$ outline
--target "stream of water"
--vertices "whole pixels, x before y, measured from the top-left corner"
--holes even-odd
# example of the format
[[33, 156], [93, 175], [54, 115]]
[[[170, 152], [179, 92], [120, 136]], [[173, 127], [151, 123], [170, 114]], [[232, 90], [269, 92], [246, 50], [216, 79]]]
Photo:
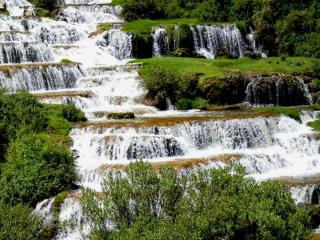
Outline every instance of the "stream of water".
[[[284, 177], [289, 178], [313, 177], [320, 174], [320, 137], [305, 124], [315, 118], [311, 112], [305, 111], [301, 113], [303, 121], [301, 123], [286, 117], [269, 117], [244, 111], [206, 112], [195, 111], [183, 112], [172, 110], [161, 112], [153, 107], [143, 105], [142, 102], [145, 91], [140, 82], [138, 72], [140, 64], [128, 64], [132, 56], [132, 36], [115, 27], [101, 34], [92, 34], [99, 23], [119, 24], [123, 21], [120, 16], [121, 8], [108, 5], [109, 0], [61, 0], [62, 8], [57, 20], [23, 17], [24, 10], [34, 8], [25, 0], [5, 0], [11, 17], [0, 17], [0, 86], [14, 92], [20, 89], [27, 89], [46, 103], [74, 103], [85, 112], [89, 120], [86, 125], [74, 128], [71, 133], [73, 144], [72, 148], [77, 156], [76, 164], [78, 173], [81, 178], [79, 184], [100, 191], [101, 180], [108, 174], [109, 166], [128, 163], [140, 159], [153, 162], [193, 160], [200, 163], [196, 167], [206, 168], [224, 166], [228, 162], [240, 162], [247, 170], [249, 174], [259, 180]], [[243, 40], [239, 31], [234, 25], [222, 27], [198, 26], [192, 29], [196, 50], [209, 58], [213, 58], [218, 48], [222, 48], [235, 55], [241, 56], [243, 52]], [[67, 220], [74, 215], [80, 225], [81, 220], [81, 210], [78, 199], [78, 193], [74, 193], [67, 198], [62, 207], [59, 221]], [[293, 196], [297, 203], [312, 203], [312, 194], [317, 187], [311, 184], [303, 187], [292, 187]], [[168, 50], [160, 46], [166, 43], [165, 29], [159, 28], [154, 33], [154, 56], [161, 56]], [[137, 118], [133, 120], [114, 121], [106, 119], [107, 114], [116, 112], [134, 112]], [[58, 239], [79, 239], [81, 234], [80, 228], [63, 230], [58, 233]], [[38, 210], [50, 220], [52, 200], [46, 200], [37, 206]], [[310, 100], [306, 86], [301, 82], [300, 91]], [[253, 98], [255, 82], [248, 87], [249, 98]], [[61, 59], [70, 59], [74, 64], [60, 64]], [[89, 228], [85, 225], [84, 232], [88, 232]]]

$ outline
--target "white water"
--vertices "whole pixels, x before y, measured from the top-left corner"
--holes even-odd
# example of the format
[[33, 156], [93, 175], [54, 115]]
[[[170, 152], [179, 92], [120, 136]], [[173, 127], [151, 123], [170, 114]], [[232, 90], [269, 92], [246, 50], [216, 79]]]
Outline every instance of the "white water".
[[244, 55], [245, 44], [241, 34], [238, 28], [235, 25], [228, 24], [220, 26], [207, 26], [199, 25], [194, 28], [190, 27], [193, 34], [195, 49], [199, 54], [207, 58], [215, 58], [218, 51], [223, 51], [235, 57], [240, 57]]
[[[125, 164], [138, 159], [154, 162], [191, 159], [208, 159], [208, 164], [202, 167], [209, 167], [225, 166], [223, 162], [209, 160], [215, 157], [228, 154], [239, 155], [231, 159], [244, 165], [250, 175], [259, 180], [283, 177], [297, 177], [311, 175], [320, 173], [319, 141], [306, 125], [285, 117], [261, 118], [263, 117], [241, 119], [237, 116], [226, 115], [225, 120], [188, 121], [166, 125], [158, 121], [161, 117], [164, 123], [174, 117], [189, 117], [201, 115], [214, 115], [218, 113], [190, 112], [186, 113], [173, 110], [160, 113], [155, 108], [142, 105], [142, 99], [145, 91], [140, 84], [137, 65], [126, 65], [131, 57], [132, 45], [131, 36], [122, 32], [118, 29], [112, 29], [99, 35], [88, 36], [96, 30], [96, 24], [100, 22], [115, 22], [122, 21], [119, 17], [119, 8], [96, 5], [92, 2], [92, 6], [69, 6], [63, 9], [59, 17], [60, 21], [44, 19], [32, 19], [0, 17], [0, 31], [7, 31], [3, 36], [1, 59], [0, 64], [7, 69], [0, 72], [0, 85], [12, 91], [26, 89], [41, 97], [41, 101], [49, 103], [68, 103], [73, 102], [84, 111], [91, 122], [90, 126], [72, 129], [73, 148], [78, 156], [76, 163], [78, 174], [83, 177], [78, 184], [100, 191], [100, 182], [108, 173], [106, 164]], [[216, 27], [198, 26], [194, 31], [197, 50], [213, 58], [217, 50], [225, 50], [232, 54], [242, 55], [242, 40], [234, 27]], [[68, 228], [59, 231], [57, 239], [80, 239], [82, 232], [88, 233], [90, 228], [82, 217], [78, 195], [69, 195], [62, 206], [59, 218], [61, 223], [74, 217], [76, 221], [76, 229]], [[106, 119], [106, 114], [114, 112], [129, 112], [135, 112], [138, 119], [131, 121], [111, 121]], [[46, 200], [38, 204], [36, 211], [44, 215], [49, 223], [51, 219], [52, 200]], [[164, 38], [156, 42], [154, 49], [155, 56], [161, 54], [160, 45], [168, 40]], [[81, 64], [64, 65], [59, 63], [64, 57]], [[164, 30], [157, 29], [153, 35], [160, 38]], [[155, 120], [160, 124], [143, 125], [141, 121], [151, 122]], [[65, 4], [89, 4], [80, 0]], [[302, 201], [301, 193], [295, 195], [297, 203]], [[113, 126], [94, 125], [102, 121]], [[227, 42], [226, 46], [219, 45], [222, 38]], [[310, 120], [312, 116], [305, 114], [304, 121]], [[77, 227], [84, 221], [84, 230]], [[205, 43], [203, 39], [206, 35], [210, 41]], [[16, 64], [2, 64], [7, 62]], [[19, 64], [25, 62], [29, 64]]]
[[11, 17], [12, 16], [23, 16], [23, 15], [26, 9], [27, 10], [33, 11], [33, 7], [32, 7], [31, 3], [26, 0], [5, 0], [6, 6], [7, 9]]

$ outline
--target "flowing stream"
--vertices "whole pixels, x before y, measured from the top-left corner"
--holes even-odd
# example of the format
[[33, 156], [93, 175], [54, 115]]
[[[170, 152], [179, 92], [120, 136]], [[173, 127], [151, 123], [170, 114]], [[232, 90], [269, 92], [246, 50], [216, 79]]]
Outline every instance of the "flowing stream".
[[[123, 21], [119, 14], [122, 8], [109, 5], [109, 0], [64, 0], [57, 20], [21, 17], [26, 9], [33, 9], [31, 4], [24, 0], [5, 0], [11, 17], [0, 17], [0, 86], [14, 92], [20, 89], [25, 89], [31, 92], [45, 103], [73, 103], [84, 111], [89, 120], [86, 124], [74, 128], [71, 133], [73, 144], [72, 148], [77, 156], [76, 164], [78, 173], [81, 178], [79, 185], [101, 191], [100, 183], [114, 164], [126, 164], [140, 159], [156, 163], [165, 161], [170, 162], [194, 161], [196, 168], [220, 167], [232, 162], [238, 162], [246, 168], [249, 174], [259, 180], [274, 178], [290, 178], [301, 179], [307, 176], [311, 178], [320, 174], [320, 137], [305, 124], [315, 118], [311, 112], [302, 112], [302, 123], [283, 116], [271, 116], [243, 111], [202, 112], [198, 111], [180, 112], [173, 109], [162, 112], [153, 107], [143, 105], [142, 102], [145, 91], [140, 82], [138, 72], [140, 65], [128, 63], [132, 56], [132, 36], [119, 30], [116, 26]], [[199, 26], [192, 28], [196, 51], [209, 58], [213, 58], [218, 50], [223, 50], [240, 57], [243, 53], [243, 40], [240, 32], [233, 24], [219, 27]], [[60, 222], [76, 217], [76, 229], [67, 228], [58, 233], [58, 239], [80, 239], [81, 234], [91, 230], [86, 224], [82, 230], [78, 225], [83, 222], [81, 218], [81, 209], [78, 199], [79, 191], [69, 195], [61, 207]], [[292, 186], [293, 196], [297, 203], [313, 203], [319, 200], [314, 193], [318, 186], [310, 184], [302, 187]], [[157, 28], [152, 36], [158, 40], [154, 42], [154, 56], [160, 56], [167, 53], [167, 40], [164, 28]], [[107, 120], [106, 115], [115, 112], [134, 112], [137, 118], [130, 120]], [[52, 200], [45, 200], [36, 207], [50, 223]], [[250, 101], [254, 101], [259, 82], [248, 84], [247, 97]], [[99, 23], [107, 23], [116, 27], [99, 34], [94, 33]], [[300, 89], [309, 101], [309, 94], [302, 82]], [[72, 60], [70, 64], [61, 63], [62, 59]], [[175, 29], [177, 36], [180, 29]], [[179, 47], [176, 41], [175, 48]], [[276, 98], [275, 102], [281, 101]]]

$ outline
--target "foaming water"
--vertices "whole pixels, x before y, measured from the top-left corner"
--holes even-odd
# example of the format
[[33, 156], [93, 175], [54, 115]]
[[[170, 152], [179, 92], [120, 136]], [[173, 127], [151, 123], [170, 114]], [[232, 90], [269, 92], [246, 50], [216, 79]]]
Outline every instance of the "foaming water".
[[240, 57], [244, 55], [245, 49], [245, 44], [240, 31], [235, 25], [229, 24], [218, 26], [209, 26], [199, 25], [194, 28], [190, 27], [192, 32], [194, 41], [195, 49], [199, 54], [207, 58], [214, 58], [218, 51], [223, 51], [235, 57]]
[[[259, 180], [284, 177], [298, 177], [320, 173], [320, 146], [319, 137], [307, 126], [307, 122], [314, 120], [315, 115], [303, 111], [301, 123], [286, 117], [268, 117], [247, 113], [250, 117], [231, 112], [219, 117], [219, 113], [212, 112], [208, 113], [196, 111], [184, 112], [176, 111], [173, 107], [168, 111], [160, 112], [153, 107], [143, 105], [143, 98], [146, 93], [139, 79], [139, 64], [128, 64], [132, 55], [132, 36], [117, 29], [113, 28], [103, 33], [96, 32], [98, 23], [118, 23], [124, 21], [119, 17], [121, 8], [107, 5], [105, 0], [64, 0], [57, 21], [48, 19], [0, 17], [0, 50], [0, 86], [14, 92], [20, 89], [28, 89], [44, 103], [73, 103], [84, 111], [89, 120], [85, 126], [75, 126], [71, 133], [78, 174], [81, 178], [77, 184], [101, 191], [101, 182], [109, 173], [109, 166], [128, 163], [138, 160], [148, 161], [153, 163], [170, 162], [180, 163], [185, 161], [198, 162], [194, 167], [208, 168], [225, 166], [232, 162], [240, 163], [245, 167], [249, 175]], [[191, 29], [195, 50], [207, 58], [214, 58], [219, 51], [224, 51], [239, 58], [244, 52], [244, 42], [237, 26], [228, 24], [220, 26], [196, 26]], [[69, 194], [61, 206], [59, 221], [66, 224], [73, 218], [73, 225], [58, 230], [57, 239], [79, 239], [90, 232], [90, 226], [83, 217], [79, 200], [81, 191]], [[153, 31], [154, 42], [153, 49], [154, 56], [166, 55], [169, 51], [169, 40], [165, 28], [158, 28]], [[302, 190], [291, 188], [297, 203], [314, 201], [313, 193], [316, 188], [307, 188]], [[35, 211], [41, 213], [48, 224], [53, 218], [52, 211], [53, 199], [40, 202]], [[108, 118], [109, 113], [133, 112], [137, 118], [130, 120], [113, 120]], [[174, 50], [180, 47], [180, 28], [174, 27]], [[310, 96], [305, 85], [298, 82], [298, 89], [307, 103]], [[14, 6], [31, 6], [22, 0]], [[251, 93], [256, 92], [257, 87], [252, 86]], [[12, 6], [12, 15], [16, 11]], [[168, 98], [168, 107], [172, 105]]]
[[59, 19], [66, 22], [71, 23], [82, 23], [89, 24], [106, 23], [121, 22], [123, 21], [120, 17], [121, 8], [119, 6], [101, 5], [96, 5], [91, 5], [68, 6], [59, 13]]
[[6, 8], [11, 16], [23, 16], [26, 9], [33, 12], [33, 8], [31, 3], [26, 0], [5, 0], [6, 6]]

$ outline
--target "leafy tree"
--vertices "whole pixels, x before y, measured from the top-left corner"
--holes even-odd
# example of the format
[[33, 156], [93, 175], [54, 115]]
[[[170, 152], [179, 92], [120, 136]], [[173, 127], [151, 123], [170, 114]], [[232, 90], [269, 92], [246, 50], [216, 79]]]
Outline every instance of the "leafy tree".
[[[192, 172], [178, 173], [173, 169], [167, 167], [161, 168], [157, 171], [149, 164], [139, 162], [130, 165], [124, 173], [112, 172], [103, 184], [103, 196], [85, 188], [82, 200], [82, 205], [86, 218], [94, 229], [88, 238], [95, 239], [284, 239], [305, 239], [310, 235], [307, 229], [308, 219], [305, 212], [297, 208], [292, 199], [290, 193], [280, 182], [272, 181], [257, 183], [252, 179], [246, 177], [243, 169], [237, 166], [224, 169], [200, 170]], [[109, 228], [110, 224], [114, 227]]]
[[73, 157], [64, 139], [46, 134], [43, 133], [39, 134], [34, 134], [22, 135], [14, 142], [10, 144], [7, 155], [7, 162], [4, 164], [0, 181], [0, 189], [1, 199], [5, 202], [12, 205], [19, 203], [25, 203], [34, 206], [37, 202], [55, 195], [60, 192], [66, 189], [70, 189], [71, 185], [76, 180]]
[[4, 161], [4, 154], [8, 144], [11, 140], [15, 139], [18, 133], [22, 134], [24, 132], [38, 132], [43, 131], [46, 127], [46, 118], [43, 109], [42, 105], [38, 102], [36, 98], [26, 92], [20, 92], [16, 94], [11, 95], [7, 95], [4, 91], [0, 91], [0, 132], [1, 136], [0, 141], [1, 146], [0, 161]]
[[0, 203], [0, 239], [11, 240], [34, 240], [38, 239], [41, 240], [45, 239], [43, 234], [43, 226], [40, 218], [32, 213], [32, 209], [29, 208], [22, 205], [17, 205], [13, 207], [9, 207], [7, 204]]

